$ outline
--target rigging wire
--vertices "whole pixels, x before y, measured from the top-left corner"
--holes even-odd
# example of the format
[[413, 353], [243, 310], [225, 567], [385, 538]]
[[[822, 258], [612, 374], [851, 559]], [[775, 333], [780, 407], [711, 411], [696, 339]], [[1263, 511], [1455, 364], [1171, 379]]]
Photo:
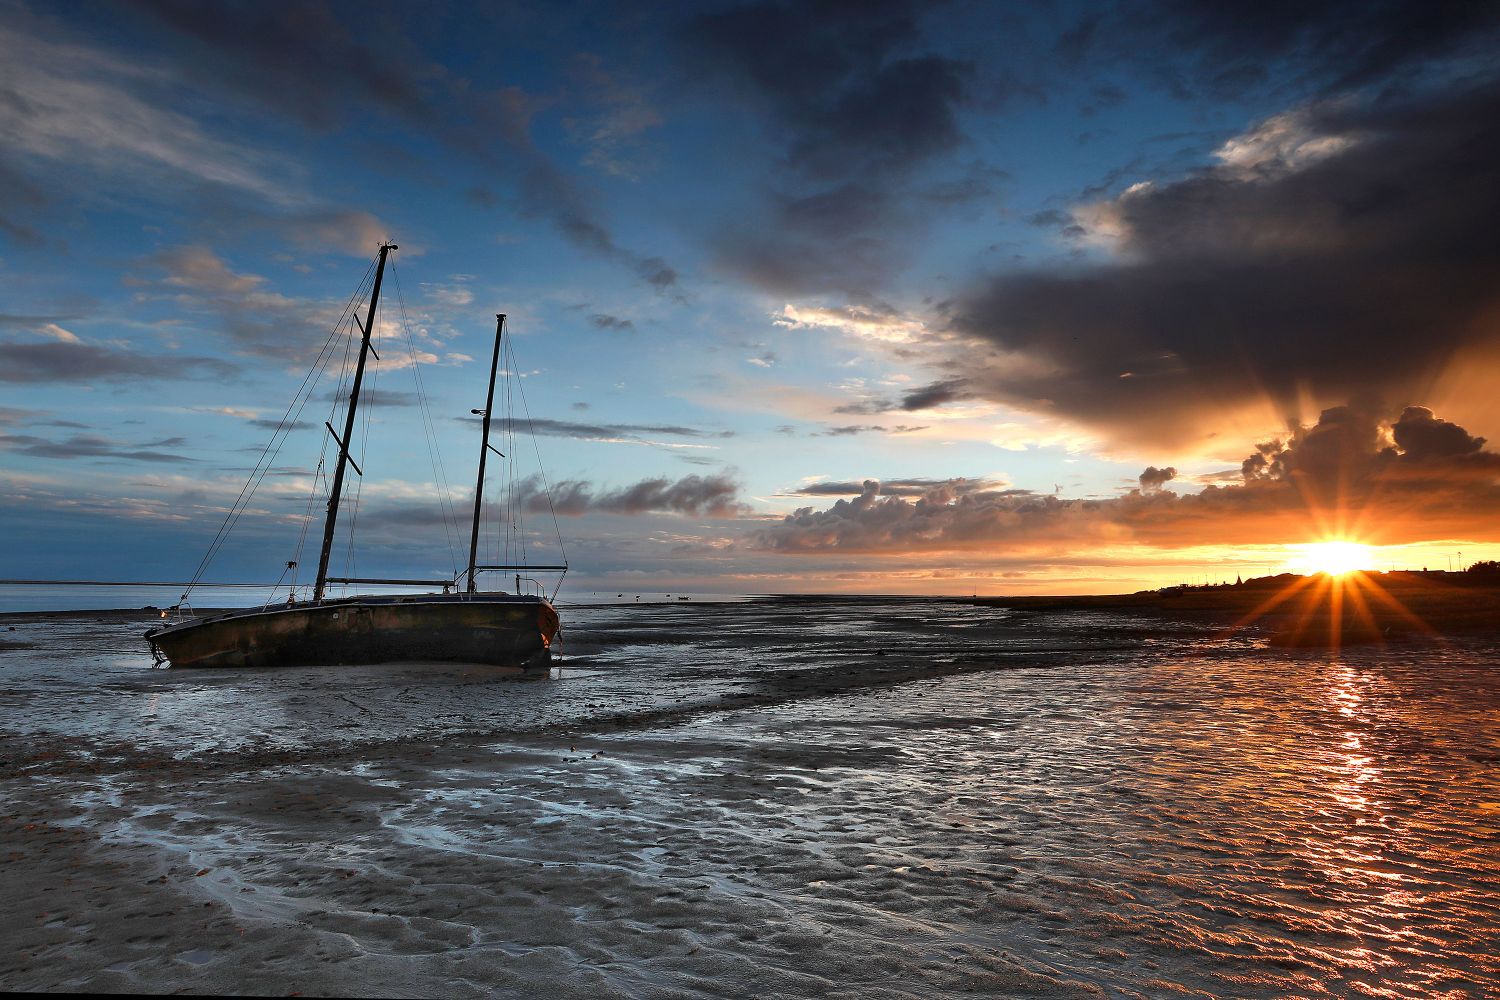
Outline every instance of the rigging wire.
[[[346, 577], [357, 576], [357, 563], [354, 544], [364, 480], [362, 473], [356, 482], [353, 496], [348, 505], [349, 513], [349, 527], [346, 545], [344, 565]], [[378, 397], [375, 391], [380, 369], [378, 356], [376, 356], [376, 363], [370, 370], [369, 398], [366, 404], [361, 432], [360, 468], [365, 467], [371, 417], [375, 403]], [[342, 592], [346, 594], [351, 585], [346, 583]]]
[[535, 427], [524, 392], [524, 385], [518, 381], [519, 392], [537, 463], [554, 528], [557, 543], [562, 557], [561, 561], [565, 565], [568, 561], [552, 496], [552, 489], [541, 458]]
[[[529, 561], [525, 541], [525, 505], [527, 501], [527, 492], [521, 484], [517, 484], [517, 506], [512, 524], [512, 529], [515, 535], [517, 561], [524, 565]], [[510, 381], [515, 385], [520, 385], [522, 377], [517, 367], [513, 347], [513, 338], [506, 340], [506, 366], [511, 375]], [[510, 442], [513, 455], [515, 446], [514, 391], [508, 393], [508, 411], [507, 422], [510, 428]], [[512, 471], [516, 466], [512, 462]], [[512, 482], [516, 478], [512, 474]]]
[[[497, 531], [502, 533], [502, 546], [504, 563], [518, 562], [513, 551], [512, 540], [517, 513], [516, 494], [516, 464], [513, 459], [507, 466], [505, 516], [502, 522], [497, 525]], [[507, 455], [514, 456], [513, 422], [513, 391], [514, 369], [509, 365], [509, 339], [504, 342], [506, 350], [502, 356], [504, 379], [502, 394], [505, 409], [504, 434]]]
[[[340, 365], [338, 382], [331, 397], [328, 424], [332, 427], [343, 426], [344, 422], [342, 418], [346, 409], [347, 399], [345, 395], [345, 386], [351, 384], [354, 365], [351, 361], [355, 333], [359, 333], [362, 340], [363, 330], [356, 310], [349, 319], [350, 333], [345, 339], [343, 356]], [[330, 438], [325, 436], [320, 439], [322, 443], [320, 449], [320, 464], [326, 460]], [[325, 508], [331, 501], [332, 483], [329, 481], [322, 496], [325, 502]], [[341, 585], [341, 595], [348, 585]], [[351, 447], [349, 442], [345, 442], [344, 448]], [[343, 501], [341, 497], [341, 513]]]
[[292, 578], [290, 588], [289, 599], [295, 600], [299, 568], [306, 539], [312, 520], [314, 504], [318, 495], [318, 484], [325, 481], [325, 453], [320, 453], [318, 463], [313, 474], [306, 507], [302, 519], [302, 524], [292, 561]]
[[[330, 426], [345, 409], [344, 388], [351, 375], [350, 357], [353, 347], [353, 332], [361, 328], [356, 307], [370, 286], [378, 263], [372, 261], [336, 320], [283, 415], [181, 595], [179, 606], [186, 601], [223, 547], [282, 450], [334, 358], [336, 342], [347, 323], [352, 329], [345, 342], [329, 413]], [[514, 348], [507, 338], [504, 355], [508, 377], [503, 392], [507, 451], [512, 457], [508, 467], [504, 522], [496, 525], [497, 533], [504, 532], [503, 547], [507, 563], [514, 553], [522, 564], [528, 559], [523, 516], [528, 494], [517, 481], [515, 397], [519, 393], [562, 560], [567, 561], [550, 485], [542, 462], [534, 424], [516, 368]], [[457, 558], [452, 537], [457, 525], [453, 500], [419, 366], [415, 343], [399, 280], [393, 264], [392, 272], [417, 388], [418, 401], [442, 509], [452, 565], [457, 572]], [[330, 490], [326, 473], [328, 442], [325, 437], [319, 452], [294, 556], [272, 589], [279, 588], [288, 571], [292, 572], [291, 597], [295, 597], [298, 567], [312, 520], [313, 503]], [[354, 559], [353, 538], [362, 498], [363, 475], [352, 496], [349, 534], [345, 557], [346, 574]], [[361, 461], [366, 457], [373, 400], [364, 415]], [[379, 356], [371, 381], [372, 397], [379, 370]], [[491, 539], [486, 534], [486, 553]]]
[[453, 508], [452, 493], [438, 443], [438, 437], [424, 385], [398, 271], [392, 261], [390, 266], [403, 328], [406, 337], [419, 406], [419, 412], [428, 448], [430, 464], [432, 468], [450, 556], [450, 563], [455, 579], [458, 573], [458, 560], [455, 538], [458, 528], [457, 516]]
[[310, 400], [312, 393], [321, 377], [320, 373], [330, 356], [330, 350], [346, 318], [354, 308], [364, 286], [370, 281], [376, 265], [372, 262], [367, 268], [364, 279], [351, 295], [295, 394], [224, 519], [179, 599], [179, 606], [186, 601], [226, 542], [229, 534], [237, 524], [285, 444], [291, 429]]

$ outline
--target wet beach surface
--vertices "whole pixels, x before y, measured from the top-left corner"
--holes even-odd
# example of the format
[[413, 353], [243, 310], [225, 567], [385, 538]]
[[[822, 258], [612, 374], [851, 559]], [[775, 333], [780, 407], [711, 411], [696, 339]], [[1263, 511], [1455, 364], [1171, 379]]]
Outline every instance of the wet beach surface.
[[10, 903], [0, 937], [0, 988], [13, 989], [469, 996], [508, 990], [566, 995], [1043, 996], [1482, 996], [1500, 993], [1500, 653], [1492, 638], [1326, 652], [1267, 649], [1264, 635], [1131, 612], [1024, 613], [936, 601], [824, 601], [565, 608], [561, 662], [549, 677], [520, 677], [484, 668], [423, 665], [212, 672], [149, 670], [144, 614], [0, 615], [0, 851]]

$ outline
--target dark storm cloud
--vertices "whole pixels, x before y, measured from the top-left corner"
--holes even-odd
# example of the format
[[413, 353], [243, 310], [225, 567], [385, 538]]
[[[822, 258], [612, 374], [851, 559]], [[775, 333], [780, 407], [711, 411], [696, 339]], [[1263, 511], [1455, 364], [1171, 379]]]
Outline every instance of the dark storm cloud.
[[[683, 29], [683, 49], [696, 77], [721, 89], [724, 98], [757, 114], [777, 152], [765, 202], [751, 226], [726, 220], [712, 239], [721, 263], [758, 284], [778, 291], [809, 292], [837, 289], [863, 297], [903, 258], [911, 237], [924, 225], [916, 203], [954, 204], [991, 195], [998, 172], [982, 163], [972, 164], [959, 175], [914, 185], [914, 176], [964, 143], [958, 112], [968, 101], [973, 65], [932, 50], [922, 38], [915, 4], [896, 2], [865, 4], [759, 2], [698, 16]], [[908, 242], [889, 239], [896, 227], [905, 227]]]
[[278, 111], [320, 128], [331, 127], [341, 116], [343, 103], [351, 99], [370, 101], [404, 115], [419, 116], [428, 104], [422, 79], [432, 72], [410, 62], [404, 45], [386, 45], [377, 50], [352, 34], [348, 24], [328, 3], [287, 0], [272, 4], [245, 2], [218, 3], [210, 7], [187, 0], [128, 0], [128, 4], [200, 44], [186, 57], [199, 77], [215, 78]]
[[936, 54], [911, 51], [921, 41], [914, 4], [898, 2], [857, 4], [760, 2], [703, 15], [686, 26], [686, 45], [708, 73], [721, 75], [732, 88], [760, 104], [783, 141], [792, 165], [814, 176], [841, 178], [855, 174], [901, 172], [957, 145], [963, 138], [955, 116], [970, 69], [966, 63]]
[[1391, 429], [1396, 446], [1407, 455], [1417, 459], [1456, 457], [1473, 454], [1482, 450], [1486, 439], [1471, 435], [1457, 424], [1438, 418], [1426, 407], [1415, 406], [1406, 408]]
[[47, 343], [0, 343], [0, 382], [27, 384], [70, 382], [215, 378], [227, 378], [237, 371], [233, 366], [212, 358], [169, 355], [146, 355], [114, 348], [74, 342]]
[[0, 447], [15, 453], [32, 457], [67, 460], [82, 458], [95, 458], [152, 463], [190, 463], [198, 460], [179, 455], [157, 451], [152, 447], [178, 447], [187, 442], [181, 437], [136, 446], [125, 445], [97, 435], [79, 434], [59, 442], [33, 435], [0, 435]]
[[1425, 406], [1404, 407], [1398, 418], [1386, 425], [1370, 407], [1348, 404], [1323, 411], [1317, 423], [1309, 427], [1293, 426], [1286, 438], [1263, 443], [1241, 465], [1245, 482], [1272, 480], [1297, 481], [1307, 488], [1322, 492], [1346, 488], [1350, 483], [1364, 483], [1398, 466], [1406, 476], [1428, 478], [1435, 473], [1451, 473], [1459, 480], [1487, 476], [1500, 469], [1500, 455], [1482, 450], [1486, 439], [1472, 435], [1459, 425], [1437, 417]]
[[538, 513], [553, 510], [559, 515], [576, 516], [592, 513], [635, 515], [650, 513], [669, 513], [717, 518], [732, 518], [748, 513], [750, 508], [738, 500], [739, 485], [731, 478], [721, 475], [690, 475], [675, 481], [662, 477], [643, 480], [630, 486], [613, 489], [602, 488], [582, 480], [564, 480], [554, 484], [550, 493], [550, 502], [541, 482], [534, 478], [517, 485], [527, 509]]
[[[1421, 392], [1453, 357], [1466, 348], [1495, 349], [1498, 331], [1482, 318], [1500, 307], [1500, 250], [1492, 225], [1500, 210], [1500, 86], [1491, 81], [1460, 91], [1369, 102], [1324, 102], [1271, 119], [1226, 147], [1222, 163], [1173, 182], [1138, 187], [1080, 214], [1100, 237], [1115, 240], [1117, 261], [1065, 271], [1001, 275], [949, 304], [952, 330], [969, 336], [976, 350], [963, 361], [972, 391], [996, 400], [1072, 417], [1112, 436], [1139, 442], [1186, 443], [1202, 428], [1201, 411], [1238, 406], [1267, 397], [1286, 413], [1304, 391], [1321, 402], [1372, 394], [1395, 400]], [[1042, 365], [1023, 374], [988, 347], [1020, 353]]]
[[[1110, 500], [1073, 500], [1018, 491], [936, 485], [929, 489], [888, 495], [882, 483], [869, 479], [852, 499], [841, 499], [827, 509], [802, 508], [751, 538], [749, 547], [793, 553], [839, 552], [890, 555], [920, 551], [1022, 549], [1066, 545], [1139, 543], [1162, 547], [1314, 541], [1336, 531], [1381, 544], [1463, 538], [1490, 541], [1500, 537], [1493, 513], [1500, 502], [1500, 453], [1482, 450], [1483, 441], [1421, 407], [1408, 407], [1392, 422], [1364, 408], [1346, 406], [1327, 409], [1315, 425], [1290, 427], [1287, 439], [1261, 445], [1247, 462], [1241, 485], [1208, 485], [1198, 493], [1176, 494], [1159, 488], [1170, 470], [1147, 469], [1140, 489]], [[853, 483], [828, 484], [842, 493]]]

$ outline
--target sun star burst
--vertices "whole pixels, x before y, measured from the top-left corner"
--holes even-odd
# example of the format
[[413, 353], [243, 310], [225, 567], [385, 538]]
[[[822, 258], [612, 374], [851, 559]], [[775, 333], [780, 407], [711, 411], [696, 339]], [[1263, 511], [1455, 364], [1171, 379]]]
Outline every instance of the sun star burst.
[[1295, 571], [1310, 574], [1322, 573], [1334, 577], [1340, 577], [1352, 572], [1374, 570], [1374, 556], [1370, 546], [1346, 540], [1328, 540], [1296, 546], [1297, 554], [1292, 560], [1290, 565]]

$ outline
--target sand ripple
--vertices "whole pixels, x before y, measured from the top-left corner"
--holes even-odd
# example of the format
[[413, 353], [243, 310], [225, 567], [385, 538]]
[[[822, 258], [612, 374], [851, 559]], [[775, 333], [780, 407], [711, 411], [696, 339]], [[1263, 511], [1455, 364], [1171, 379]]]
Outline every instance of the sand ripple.
[[1433, 648], [1352, 651], [1340, 658], [1266, 650], [1254, 635], [1223, 641], [1212, 628], [1098, 614], [1023, 617], [951, 605], [908, 602], [576, 610], [559, 675], [540, 681], [425, 666], [213, 674], [144, 671], [133, 621], [29, 621], [0, 656], [6, 878], [14, 917], [0, 932], [0, 987], [30, 989], [482, 995], [505, 990], [567, 995], [1038, 996], [1488, 996], [1500, 990], [1500, 657], [1480, 640]]

